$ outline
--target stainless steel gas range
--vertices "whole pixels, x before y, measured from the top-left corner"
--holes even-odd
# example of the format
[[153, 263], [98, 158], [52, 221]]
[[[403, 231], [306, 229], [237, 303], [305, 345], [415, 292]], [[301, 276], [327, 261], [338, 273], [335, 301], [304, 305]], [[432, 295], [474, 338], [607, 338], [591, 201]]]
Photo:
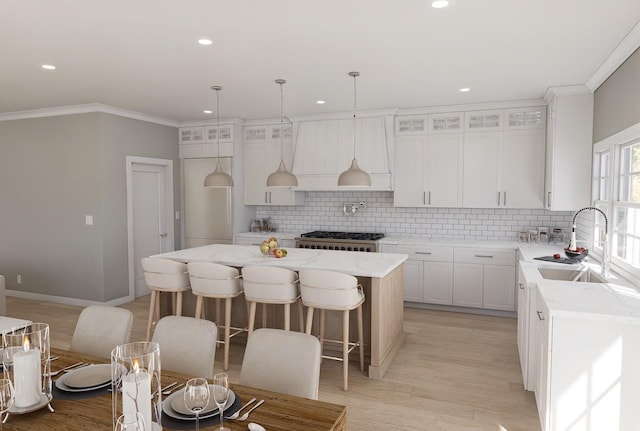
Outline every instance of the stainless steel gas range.
[[336, 250], [366, 252], [377, 252], [378, 248], [378, 240], [384, 238], [385, 235], [381, 233], [349, 232], [315, 231], [302, 234], [296, 238], [296, 248], [320, 249], [325, 250]]

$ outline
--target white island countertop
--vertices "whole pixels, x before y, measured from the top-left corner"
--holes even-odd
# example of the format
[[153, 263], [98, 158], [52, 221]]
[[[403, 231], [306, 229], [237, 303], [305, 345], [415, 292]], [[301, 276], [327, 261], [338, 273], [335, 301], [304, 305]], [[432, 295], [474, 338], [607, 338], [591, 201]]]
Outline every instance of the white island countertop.
[[218, 244], [214, 244], [155, 255], [150, 257], [171, 259], [183, 262], [200, 261], [213, 262], [230, 266], [241, 267], [252, 265], [262, 265], [283, 267], [296, 271], [310, 269], [336, 271], [356, 276], [380, 278], [385, 277], [404, 262], [409, 257], [405, 254], [374, 253], [328, 250], [321, 250], [297, 248], [287, 249], [288, 253], [286, 257], [280, 258], [269, 256], [264, 256], [256, 246], [249, 246]]

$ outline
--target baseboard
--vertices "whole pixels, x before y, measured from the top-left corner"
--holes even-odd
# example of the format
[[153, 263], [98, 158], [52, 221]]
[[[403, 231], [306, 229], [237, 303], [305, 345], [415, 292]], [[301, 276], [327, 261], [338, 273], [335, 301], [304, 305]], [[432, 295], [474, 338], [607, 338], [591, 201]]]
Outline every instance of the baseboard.
[[79, 306], [99, 305], [116, 306], [124, 304], [135, 300], [129, 296], [118, 298], [104, 302], [81, 299], [51, 295], [28, 292], [13, 290], [6, 290], [6, 296], [19, 298], [33, 300], [57, 303], [68, 305]]
[[471, 314], [476, 314], [500, 317], [517, 318], [517, 313], [514, 311], [505, 311], [474, 308], [443, 305], [409, 302], [407, 302], [406, 300], [404, 304], [406, 308], [415, 308], [433, 310], [457, 312]]

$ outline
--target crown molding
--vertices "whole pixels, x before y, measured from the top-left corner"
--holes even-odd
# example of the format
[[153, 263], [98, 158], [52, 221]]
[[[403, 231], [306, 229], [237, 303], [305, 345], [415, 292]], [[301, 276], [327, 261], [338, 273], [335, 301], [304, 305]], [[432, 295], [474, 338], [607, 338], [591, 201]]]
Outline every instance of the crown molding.
[[[188, 127], [211, 126], [217, 126], [217, 119], [211, 119], [209, 120], [186, 121], [182, 121], [178, 123], [178, 127]], [[220, 118], [220, 124], [223, 125], [228, 124], [239, 125], [241, 126], [245, 124], [245, 120], [241, 118], [233, 117], [227, 118]]]
[[584, 84], [593, 92], [634, 52], [640, 47], [640, 21], [638, 21], [634, 27], [629, 31], [625, 37], [609, 56], [596, 71], [591, 78]]
[[39, 118], [66, 115], [74, 115], [78, 114], [99, 112], [152, 123], [174, 127], [179, 127], [179, 123], [175, 121], [139, 112], [99, 103], [74, 105], [50, 108], [46, 108], [24, 111], [9, 112], [0, 114], [0, 121], [4, 121]]
[[398, 109], [396, 115], [400, 116], [415, 115], [423, 115], [435, 113], [466, 112], [471, 111], [516, 108], [540, 106], [544, 106], [547, 104], [544, 99], [540, 98], [535, 99], [529, 99], [502, 101], [485, 102], [469, 104], [449, 105], [444, 105], [429, 107]]
[[554, 96], [564, 96], [584, 94], [589, 94], [593, 92], [585, 85], [580, 84], [578, 85], [573, 85], [550, 87], [548, 88], [543, 98], [549, 103], [550, 103]]

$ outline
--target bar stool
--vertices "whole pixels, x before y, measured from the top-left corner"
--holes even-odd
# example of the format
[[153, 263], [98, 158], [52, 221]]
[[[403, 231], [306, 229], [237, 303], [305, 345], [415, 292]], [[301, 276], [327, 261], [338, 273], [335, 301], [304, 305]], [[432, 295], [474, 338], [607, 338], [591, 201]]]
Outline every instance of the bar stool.
[[[342, 344], [343, 350], [342, 357], [322, 355], [323, 358], [341, 361], [343, 362], [343, 374], [344, 390], [348, 390], [348, 361], [349, 353], [357, 346], [359, 350], [360, 368], [364, 373], [363, 324], [362, 307], [365, 297], [361, 285], [359, 285], [356, 277], [338, 272], [322, 270], [304, 270], [299, 272], [302, 302], [307, 308], [306, 333], [311, 334], [314, 310], [316, 308], [320, 309], [320, 332], [319, 337], [322, 348], [325, 342], [338, 343]], [[325, 310], [337, 310], [343, 312], [343, 329], [342, 340], [324, 339], [324, 332]], [[352, 309], [357, 309], [358, 342], [354, 343], [349, 341], [349, 314]]]
[[228, 370], [230, 339], [246, 329], [231, 327], [231, 312], [233, 299], [243, 294], [239, 271], [235, 268], [220, 264], [205, 262], [191, 262], [187, 264], [192, 292], [197, 298], [196, 302], [195, 319], [204, 318], [204, 304], [206, 298], [216, 298], [216, 324], [219, 330], [221, 326], [221, 299], [225, 299], [224, 322], [224, 340], [216, 340], [216, 343], [224, 344], [224, 371]]
[[151, 340], [151, 328], [154, 322], [158, 322], [160, 315], [160, 293], [167, 292], [172, 294], [172, 302], [173, 314], [180, 317], [182, 313], [183, 292], [190, 289], [190, 285], [187, 264], [167, 259], [157, 258], [142, 258], [141, 261], [147, 287], [151, 290], [151, 294], [147, 332], [147, 340]]
[[284, 330], [290, 330], [290, 307], [292, 303], [298, 303], [299, 326], [300, 332], [304, 332], [303, 308], [299, 292], [298, 280], [296, 272], [285, 268], [262, 266], [247, 266], [242, 269], [242, 274], [245, 298], [249, 304], [249, 311], [248, 334], [250, 336], [254, 330], [256, 309], [257, 303], [262, 303], [263, 328], [267, 325], [267, 304], [284, 304]]

